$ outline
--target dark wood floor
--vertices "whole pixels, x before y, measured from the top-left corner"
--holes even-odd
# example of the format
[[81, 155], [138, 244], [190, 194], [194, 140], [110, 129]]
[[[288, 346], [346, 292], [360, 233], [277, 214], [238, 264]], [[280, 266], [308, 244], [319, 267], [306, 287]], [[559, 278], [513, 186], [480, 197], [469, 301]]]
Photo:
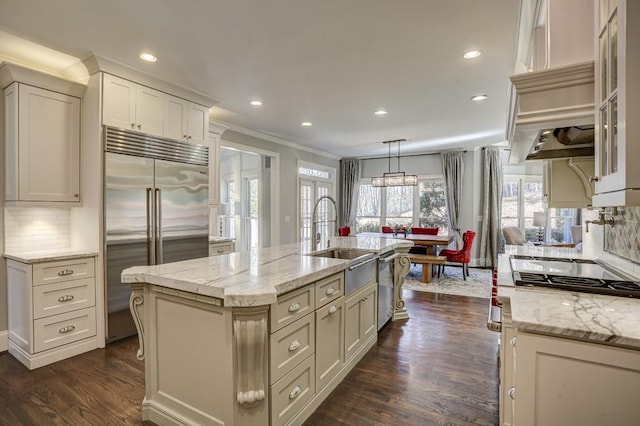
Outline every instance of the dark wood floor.
[[[349, 425], [498, 425], [498, 372], [495, 352], [498, 335], [485, 329], [488, 300], [410, 291], [405, 290], [405, 296], [411, 320], [391, 323], [382, 330], [377, 344], [308, 420], [306, 426]], [[30, 372], [7, 353], [0, 355], [0, 425], [140, 425], [140, 404], [144, 395], [144, 380], [143, 363], [136, 359], [137, 339], [129, 338], [83, 355], [34, 370]]]

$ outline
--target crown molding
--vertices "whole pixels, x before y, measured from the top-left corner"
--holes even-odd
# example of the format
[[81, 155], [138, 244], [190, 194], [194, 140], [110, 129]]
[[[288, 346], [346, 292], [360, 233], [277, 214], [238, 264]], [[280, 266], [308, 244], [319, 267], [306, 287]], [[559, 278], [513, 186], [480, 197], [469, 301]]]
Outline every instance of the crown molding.
[[2, 62], [0, 65], [0, 88], [4, 88], [14, 82], [18, 82], [36, 86], [53, 91], [77, 97], [82, 98], [85, 92], [86, 86], [77, 82], [64, 79], [52, 74], [46, 73], [38, 70], [7, 62]]

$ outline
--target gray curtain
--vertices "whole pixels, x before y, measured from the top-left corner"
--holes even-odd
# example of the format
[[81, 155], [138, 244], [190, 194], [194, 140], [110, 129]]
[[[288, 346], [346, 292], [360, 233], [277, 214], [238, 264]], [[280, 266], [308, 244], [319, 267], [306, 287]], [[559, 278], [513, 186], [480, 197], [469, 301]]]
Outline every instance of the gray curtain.
[[483, 267], [497, 267], [497, 262], [500, 240], [500, 230], [502, 191], [503, 182], [502, 179], [502, 164], [500, 156], [500, 148], [488, 147], [483, 149], [483, 219], [481, 229], [480, 252], [480, 261]]
[[354, 226], [357, 209], [357, 200], [358, 196], [361, 171], [361, 164], [360, 160], [354, 159], [344, 159], [340, 161], [341, 165], [341, 177], [340, 181], [341, 193], [341, 198], [340, 202], [341, 208], [341, 215], [340, 220], [341, 226], [348, 226], [352, 227], [352, 231], [355, 231]]
[[441, 153], [442, 167], [444, 176], [445, 188], [445, 195], [449, 222], [451, 229], [454, 234], [456, 243], [456, 247], [459, 247], [458, 243], [461, 239], [461, 234], [459, 226], [459, 219], [461, 207], [462, 189], [462, 185], [464, 172], [463, 151], [453, 151]]

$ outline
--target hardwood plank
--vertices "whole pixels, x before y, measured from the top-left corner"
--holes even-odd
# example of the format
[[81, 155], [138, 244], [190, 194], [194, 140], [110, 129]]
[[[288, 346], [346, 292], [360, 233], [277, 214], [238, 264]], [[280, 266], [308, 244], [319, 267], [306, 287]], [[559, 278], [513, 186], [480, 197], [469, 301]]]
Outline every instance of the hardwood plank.
[[[404, 294], [411, 319], [390, 323], [381, 331], [377, 344], [307, 421], [305, 425], [493, 425], [498, 423], [498, 366], [496, 356], [498, 333], [490, 332], [485, 326], [488, 300], [405, 290]], [[137, 338], [129, 338], [82, 355], [31, 371], [27, 369], [7, 353], [0, 354], [0, 425], [141, 425], [140, 407], [144, 394], [144, 363], [136, 359]]]

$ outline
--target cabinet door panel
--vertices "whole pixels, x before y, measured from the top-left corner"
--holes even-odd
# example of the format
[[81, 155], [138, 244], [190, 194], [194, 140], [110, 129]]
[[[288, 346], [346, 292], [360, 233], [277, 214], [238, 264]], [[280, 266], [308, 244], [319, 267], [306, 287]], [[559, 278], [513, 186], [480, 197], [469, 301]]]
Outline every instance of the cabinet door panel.
[[122, 79], [108, 74], [104, 74], [103, 79], [103, 124], [126, 129], [134, 129], [136, 122], [135, 111], [136, 89], [136, 84], [127, 80]]
[[29, 201], [79, 201], [80, 129], [80, 99], [73, 97], [26, 85], [19, 85], [19, 186], [20, 200]]
[[205, 144], [208, 136], [209, 118], [209, 112], [208, 108], [197, 104], [189, 103], [188, 106], [188, 123], [187, 127], [188, 131], [188, 140], [190, 143], [201, 144]]
[[163, 136], [163, 96], [162, 92], [141, 85], [137, 85], [136, 102], [136, 130], [151, 134], [158, 136]]
[[361, 344], [361, 307], [360, 298], [357, 294], [345, 301], [345, 329], [344, 338], [345, 362], [349, 360], [357, 351]]
[[182, 141], [185, 141], [188, 135], [187, 132], [187, 114], [188, 102], [182, 99], [167, 95], [164, 96], [164, 137]]
[[361, 338], [363, 342], [367, 341], [370, 337], [372, 335], [377, 333], [377, 283], [371, 287], [363, 296], [361, 311]]
[[344, 342], [343, 338], [344, 328], [344, 297], [341, 297], [316, 311], [316, 392], [318, 392], [332, 380], [341, 369], [344, 361]]

